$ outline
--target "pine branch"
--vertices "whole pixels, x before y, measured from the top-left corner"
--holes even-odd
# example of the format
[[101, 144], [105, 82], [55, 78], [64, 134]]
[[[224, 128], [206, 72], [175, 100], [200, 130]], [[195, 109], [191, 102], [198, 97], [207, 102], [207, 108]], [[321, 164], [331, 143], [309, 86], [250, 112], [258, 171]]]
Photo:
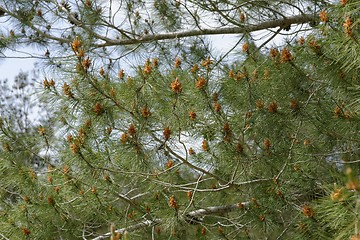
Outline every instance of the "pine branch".
[[[60, 4], [58, 4], [58, 7], [67, 14], [67, 18], [77, 26], [85, 30], [98, 39], [104, 42], [99, 44], [94, 44], [94, 47], [118, 46], [125, 45], [130, 45], [142, 43], [146, 43], [155, 41], [175, 39], [197, 36], [214, 35], [219, 35], [236, 34], [247, 33], [262, 30], [279, 27], [282, 29], [286, 28], [293, 24], [303, 24], [313, 22], [317, 19], [313, 14], [302, 14], [264, 22], [254, 25], [245, 25], [241, 27], [229, 27], [219, 28], [197, 29], [184, 31], [165, 33], [148, 34], [138, 38], [132, 38], [126, 35], [127, 39], [113, 39], [96, 33], [80, 20], [76, 18], [76, 17]], [[53, 40], [62, 43], [67, 43], [71, 40], [54, 36], [40, 30], [30, 23], [26, 24], [44, 38]], [[8, 14], [15, 18], [19, 17], [9, 12], [4, 8], [0, 6], [0, 11]], [[121, 34], [124, 34], [125, 31], [121, 29]]]
[[140, 38], [126, 39], [106, 41], [105, 43], [97, 45], [97, 47], [101, 47], [119, 45], [129, 45], [149, 42], [154, 41], [174, 39], [190, 37], [196, 36], [213, 35], [239, 34], [279, 27], [284, 29], [292, 24], [303, 24], [315, 21], [317, 19], [311, 14], [303, 14], [280, 19], [278, 19], [261, 23], [256, 25], [252, 25], [240, 27], [213, 28], [207, 29], [198, 29], [186, 31], [167, 33], [151, 34], [143, 36]]
[[21, 22], [28, 27], [37, 33], [42, 37], [45, 39], [50, 39], [60, 43], [70, 43], [71, 41], [72, 40], [60, 37], [58, 37], [53, 35], [45, 32], [41, 30], [30, 22], [23, 22], [21, 21], [21, 17], [17, 14], [12, 12], [1, 6], [0, 7], [0, 17], [5, 16], [9, 16], [19, 20]]
[[[248, 207], [250, 204], [250, 202], [241, 202], [243, 203], [238, 203], [230, 205], [220, 206], [214, 206], [196, 210], [190, 212], [184, 215], [186, 223], [187, 222], [193, 224], [197, 224], [201, 221], [197, 218], [203, 217], [209, 215], [220, 215], [240, 209]], [[135, 231], [139, 229], [147, 227], [151, 227], [162, 223], [164, 221], [161, 219], [156, 219], [152, 220], [146, 220], [142, 222], [135, 224], [125, 228], [121, 228], [114, 231], [122, 234], [125, 232], [130, 232]], [[106, 239], [110, 237], [112, 233], [110, 232], [109, 232], [102, 235], [92, 239], [93, 240], [99, 240]]]

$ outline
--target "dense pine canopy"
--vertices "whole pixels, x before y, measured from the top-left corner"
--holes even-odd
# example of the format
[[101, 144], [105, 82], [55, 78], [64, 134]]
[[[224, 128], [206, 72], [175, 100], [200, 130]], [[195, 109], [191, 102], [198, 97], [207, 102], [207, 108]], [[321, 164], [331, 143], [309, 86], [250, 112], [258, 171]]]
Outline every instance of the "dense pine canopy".
[[360, 69], [359, 22], [360, 0], [328, 1], [324, 0], [294, 1], [218, 0], [203, 1], [181, 0], [121, 0], [42, 1], [0, 0], [0, 58], [20, 55], [38, 60], [36, 80], [21, 72], [12, 90], [3, 81], [0, 99], [0, 233], [1, 239], [323, 239], [360, 239], [360, 164], [360, 102]]

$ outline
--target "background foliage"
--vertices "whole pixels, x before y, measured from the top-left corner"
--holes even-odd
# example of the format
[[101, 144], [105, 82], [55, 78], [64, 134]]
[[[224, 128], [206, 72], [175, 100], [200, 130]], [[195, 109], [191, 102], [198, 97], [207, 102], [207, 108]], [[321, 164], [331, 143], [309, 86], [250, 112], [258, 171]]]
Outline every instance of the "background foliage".
[[[197, 1], [78, 1], [60, 2], [52, 1], [0, 1], [0, 14], [8, 23], [8, 28], [2, 27], [1, 50], [6, 58], [6, 50], [35, 45], [38, 51], [27, 48], [28, 53], [44, 66], [44, 79], [35, 84], [40, 90], [38, 110], [47, 115], [32, 122], [36, 114], [29, 114], [33, 102], [27, 93], [34, 83], [21, 73], [14, 84], [15, 96], [5, 84], [1, 91], [1, 131], [0, 236], [6, 239], [180, 239], [359, 239], [359, 100], [359, 1], [208, 1], [204, 4]], [[227, 53], [217, 51], [209, 34], [236, 34], [239, 39]], [[284, 42], [276, 45], [272, 40], [281, 34]]]

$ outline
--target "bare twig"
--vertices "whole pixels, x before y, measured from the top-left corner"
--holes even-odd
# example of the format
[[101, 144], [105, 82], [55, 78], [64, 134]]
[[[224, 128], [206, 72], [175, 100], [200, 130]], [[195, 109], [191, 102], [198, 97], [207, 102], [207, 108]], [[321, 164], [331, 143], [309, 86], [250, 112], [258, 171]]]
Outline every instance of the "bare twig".
[[[192, 211], [186, 214], [185, 215], [185, 219], [186, 221], [190, 221], [195, 218], [202, 217], [209, 215], [218, 215], [234, 211], [241, 209], [246, 208], [250, 205], [250, 202], [240, 202], [242, 203], [231, 204], [233, 205], [215, 206], [209, 207]], [[164, 221], [161, 219], [155, 219], [151, 220], [146, 220], [142, 222], [133, 225], [126, 228], [121, 228], [114, 231], [122, 234], [125, 232], [130, 232], [143, 228], [147, 227], [151, 227], [162, 223]], [[109, 238], [111, 236], [111, 232], [109, 232], [102, 235], [92, 239], [93, 240], [100, 240]]]

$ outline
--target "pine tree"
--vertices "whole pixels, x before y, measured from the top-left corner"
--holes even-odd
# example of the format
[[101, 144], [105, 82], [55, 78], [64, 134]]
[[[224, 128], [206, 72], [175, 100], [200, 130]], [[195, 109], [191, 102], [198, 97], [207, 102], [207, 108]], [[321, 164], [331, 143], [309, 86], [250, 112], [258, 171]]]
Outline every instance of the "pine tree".
[[[49, 1], [0, 1], [0, 14], [11, 26], [2, 27], [1, 50], [14, 49], [27, 45], [36, 46], [38, 50], [26, 49], [42, 64], [46, 75], [41, 83], [41, 99], [51, 118], [31, 132], [17, 136], [18, 129], [11, 127], [17, 119], [2, 115], [0, 138], [3, 147], [0, 160], [1, 177], [0, 188], [0, 234], [6, 239], [327, 239], [359, 239], [359, 129], [359, 21], [360, 1], [205, 1], [106, 1]], [[231, 35], [239, 38], [229, 52], [219, 54], [209, 35]], [[38, 154], [42, 163], [36, 166], [27, 160], [28, 154]], [[271, 41], [282, 34], [283, 42], [279, 44]]]

